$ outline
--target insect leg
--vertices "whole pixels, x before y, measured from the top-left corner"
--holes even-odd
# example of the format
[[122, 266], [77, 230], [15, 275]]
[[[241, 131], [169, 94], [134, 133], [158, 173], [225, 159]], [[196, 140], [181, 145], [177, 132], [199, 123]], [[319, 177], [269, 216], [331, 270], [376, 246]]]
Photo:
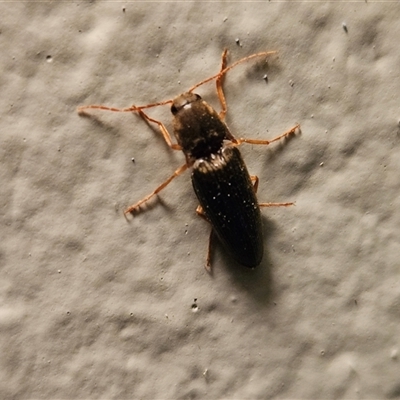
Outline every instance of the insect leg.
[[164, 139], [168, 145], [168, 146], [174, 150], [182, 150], [181, 146], [177, 144], [173, 143], [172, 144], [171, 136], [168, 131], [164, 124], [160, 121], [154, 119], [150, 117], [146, 114], [140, 109], [136, 110], [142, 118], [147, 122], [149, 123], [151, 122], [157, 124]]
[[[296, 204], [292, 202], [288, 202], [286, 203], [259, 203], [259, 207], [264, 207], [281, 206], [287, 206], [294, 205]], [[258, 176], [253, 175], [249, 177], [252, 179], [250, 180], [254, 181], [254, 185], [253, 186], [256, 193], [258, 189], [259, 180]]]
[[251, 175], [250, 177], [253, 182], [254, 180], [254, 182], [253, 186], [256, 193], [257, 193], [258, 189], [259, 180], [258, 176], [254, 175]]
[[295, 203], [293, 202], [289, 202], [287, 203], [259, 203], [259, 207], [267, 207], [284, 206], [288, 206], [295, 205]]
[[209, 241], [208, 250], [205, 268], [206, 270], [209, 274], [212, 274], [211, 258], [212, 256], [212, 245], [214, 233], [214, 231], [215, 230], [211, 229], [209, 237]]
[[268, 145], [283, 138], [287, 138], [296, 133], [296, 131], [300, 131], [300, 124], [296, 124], [296, 125], [287, 131], [280, 135], [270, 140], [247, 139], [243, 138], [237, 139], [237, 143], [240, 144], [244, 143], [255, 144], [264, 145]]
[[175, 171], [173, 175], [170, 176], [167, 180], [157, 187], [154, 191], [138, 202], [132, 205], [125, 210], [124, 213], [125, 216], [130, 213], [132, 213], [138, 210], [142, 204], [146, 202], [152, 197], [157, 194], [170, 183], [173, 179], [181, 174], [188, 168], [188, 164], [184, 164]]
[[[209, 242], [207, 255], [205, 267], [206, 271], [210, 274], [212, 274], [211, 258], [212, 254], [212, 242], [214, 234], [214, 230], [211, 228], [210, 234], [209, 237]], [[199, 205], [196, 209], [196, 213], [202, 218], [208, 222], [209, 222], [204, 212], [202, 207]]]
[[[226, 66], [222, 69], [221, 69], [219, 73], [205, 79], [191, 87], [188, 91], [188, 92], [192, 92], [198, 87], [206, 83], [215, 79], [218, 79], [224, 75], [230, 70], [238, 65], [251, 59], [257, 57], [265, 56], [266, 57], [278, 53], [275, 51], [270, 51], [268, 52], [262, 52], [253, 54], [243, 58], [235, 62], [231, 65], [226, 67]], [[223, 58], [225, 51], [227, 54], [227, 50], [226, 49], [223, 54]]]
[[181, 146], [177, 144], [172, 143], [171, 136], [163, 123], [150, 117], [143, 112], [143, 108], [149, 108], [153, 107], [167, 104], [173, 102], [170, 100], [160, 102], [137, 107], [133, 105], [127, 108], [119, 108], [111, 107], [100, 105], [94, 105], [82, 106], [77, 109], [79, 115], [85, 116], [89, 116], [87, 110], [92, 109], [115, 112], [136, 112], [148, 123], [152, 122], [158, 125], [161, 133], [168, 146], [174, 150], [182, 150]]
[[219, 113], [219, 117], [224, 121], [227, 110], [227, 105], [225, 96], [223, 90], [223, 83], [225, 75], [226, 74], [221, 74], [221, 71], [223, 71], [226, 69], [227, 59], [227, 55], [228, 51], [226, 48], [222, 54], [222, 56], [220, 74], [218, 76], [216, 79], [216, 87], [219, 100], [221, 104], [222, 109]]

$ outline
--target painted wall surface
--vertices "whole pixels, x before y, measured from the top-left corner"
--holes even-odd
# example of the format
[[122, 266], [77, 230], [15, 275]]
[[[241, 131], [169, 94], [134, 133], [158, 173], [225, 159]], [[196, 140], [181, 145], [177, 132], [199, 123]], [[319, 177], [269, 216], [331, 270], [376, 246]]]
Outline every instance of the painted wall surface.
[[[0, 100], [0, 234], [0, 398], [5, 399], [185, 399], [334, 399], [396, 398], [400, 396], [399, 354], [400, 344], [400, 101], [399, 2], [377, 2], [131, 2], [13, 2], [0, 4], [1, 95]], [[253, 272], [235, 264], [217, 244], [214, 253], [212, 277], [204, 269], [210, 226], [195, 214], [197, 204], [188, 172], [176, 179], [135, 218], [124, 219], [123, 210], [152, 191], [185, 161], [182, 153], [170, 150], [157, 130], [136, 115], [96, 111], [91, 118], [81, 118], [75, 110], [84, 103], [126, 107], [170, 99], [219, 70], [222, 49], [229, 48], [229, 62], [259, 51], [278, 50], [267, 64], [259, 60], [239, 66], [226, 75], [225, 89], [228, 105], [227, 123], [235, 136], [268, 140], [299, 122], [303, 132], [291, 140], [266, 146], [242, 145], [241, 150], [251, 173], [259, 177], [258, 199], [263, 202], [296, 202], [295, 207], [263, 209], [265, 252], [261, 265]], [[220, 110], [213, 82], [198, 88], [198, 93]], [[172, 131], [169, 106], [147, 111]]]

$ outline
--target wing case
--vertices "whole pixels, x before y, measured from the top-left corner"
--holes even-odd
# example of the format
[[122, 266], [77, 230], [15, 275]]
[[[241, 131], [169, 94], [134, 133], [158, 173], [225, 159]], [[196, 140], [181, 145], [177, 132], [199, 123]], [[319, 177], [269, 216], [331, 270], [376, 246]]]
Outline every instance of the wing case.
[[206, 216], [224, 246], [237, 262], [249, 268], [253, 268], [260, 264], [263, 254], [263, 244], [262, 223], [260, 210], [252, 182], [239, 150], [235, 146], [225, 145], [215, 154], [196, 160], [193, 166], [192, 177], [192, 183], [196, 194]]

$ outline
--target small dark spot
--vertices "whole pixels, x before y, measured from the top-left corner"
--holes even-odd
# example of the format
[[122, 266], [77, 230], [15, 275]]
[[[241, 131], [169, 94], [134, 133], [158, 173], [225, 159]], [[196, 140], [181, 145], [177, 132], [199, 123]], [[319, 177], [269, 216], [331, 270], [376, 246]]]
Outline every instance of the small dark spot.
[[342, 24], [343, 30], [347, 33], [348, 33], [348, 29], [346, 24], [344, 21]]
[[197, 298], [196, 299], [195, 297], [194, 302], [191, 307], [191, 308], [193, 312], [197, 312], [198, 311]]
[[82, 242], [78, 240], [72, 239], [70, 240], [66, 240], [64, 244], [64, 245], [66, 249], [78, 252], [82, 250]]

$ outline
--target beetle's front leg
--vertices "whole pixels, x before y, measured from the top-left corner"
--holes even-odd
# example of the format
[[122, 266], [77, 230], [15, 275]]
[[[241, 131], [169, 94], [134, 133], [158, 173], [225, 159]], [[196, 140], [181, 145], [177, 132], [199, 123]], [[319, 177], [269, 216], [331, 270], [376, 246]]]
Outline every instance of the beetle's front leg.
[[172, 103], [172, 100], [167, 100], [162, 102], [154, 103], [142, 106], [137, 106], [133, 105], [129, 107], [125, 108], [120, 108], [112, 107], [101, 105], [92, 105], [80, 106], [77, 110], [78, 114], [86, 117], [90, 116], [88, 110], [98, 110], [124, 113], [129, 112], [136, 112], [148, 123], [152, 123], [157, 124], [162, 135], [165, 141], [170, 148], [174, 150], [182, 150], [181, 146], [172, 142], [171, 136], [164, 124], [160, 121], [154, 119], [148, 116], [143, 110], [144, 109]]
[[198, 87], [212, 80], [216, 79], [217, 92], [221, 105], [222, 109], [219, 115], [223, 121], [227, 110], [227, 106], [222, 86], [224, 77], [228, 71], [232, 69], [238, 65], [256, 57], [260, 57], [262, 56], [267, 57], [277, 53], [276, 51], [273, 51], [256, 53], [238, 60], [229, 66], [227, 66], [227, 56], [228, 52], [226, 48], [222, 54], [221, 67], [219, 73], [207, 78], [192, 86], [187, 92], [191, 93]]
[[176, 150], [182, 150], [182, 148], [180, 145], [173, 143], [172, 142], [171, 136], [164, 124], [160, 121], [154, 119], [150, 117], [140, 109], [136, 110], [142, 118], [148, 123], [153, 123], [157, 124], [164, 139], [167, 144], [171, 149]]
[[216, 80], [216, 88], [218, 96], [222, 109], [219, 113], [220, 120], [224, 120], [227, 112], [227, 105], [225, 95], [223, 89], [223, 82], [225, 75], [226, 74], [221, 74], [221, 71], [225, 71], [227, 64], [227, 54], [228, 52], [226, 48], [222, 54], [221, 66], [220, 73]]

